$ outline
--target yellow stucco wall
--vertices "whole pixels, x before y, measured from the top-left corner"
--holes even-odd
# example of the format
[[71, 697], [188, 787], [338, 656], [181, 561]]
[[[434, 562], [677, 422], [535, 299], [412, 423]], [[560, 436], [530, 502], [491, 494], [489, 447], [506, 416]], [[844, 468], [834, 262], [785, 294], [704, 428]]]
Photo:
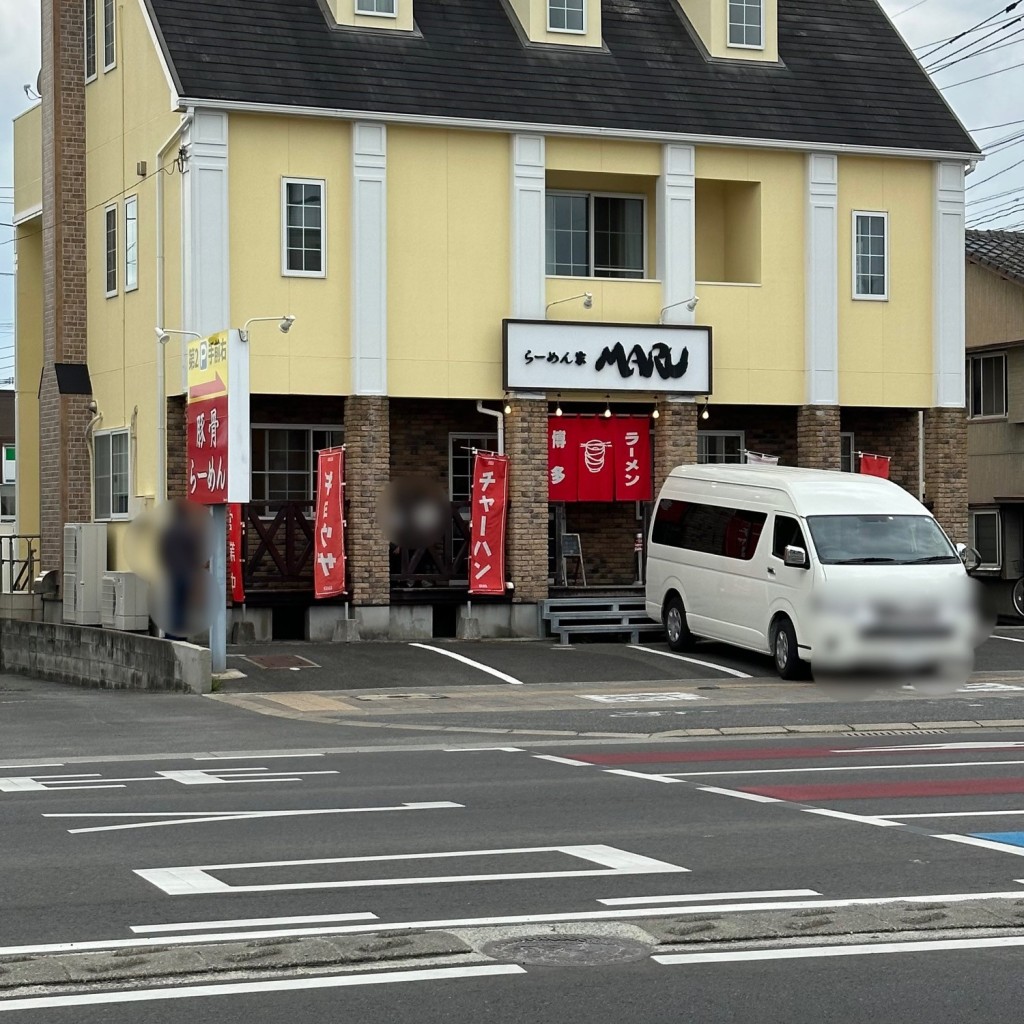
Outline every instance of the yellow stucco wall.
[[510, 300], [510, 141], [505, 135], [393, 127], [388, 133], [388, 271], [389, 277], [388, 368], [390, 393], [395, 397], [424, 396], [460, 398], [487, 398], [501, 395], [501, 319], [508, 316]]
[[[232, 321], [239, 325], [251, 317], [292, 314], [298, 318], [290, 334], [283, 337], [272, 324], [257, 324], [250, 335], [250, 383], [253, 393], [329, 395], [346, 394], [350, 388], [351, 284], [351, 168], [351, 130], [347, 123], [331, 120], [234, 115], [229, 118], [229, 171]], [[325, 180], [326, 276], [322, 278], [282, 276], [282, 181], [287, 177]]]
[[764, 0], [763, 49], [730, 46], [728, 35], [728, 0], [676, 0], [711, 56], [726, 59], [775, 62], [779, 59], [778, 40], [778, 0]]
[[[932, 401], [932, 268], [933, 167], [929, 162], [845, 156], [839, 160], [838, 230], [839, 238], [839, 330], [840, 402], [845, 405], [927, 407]], [[887, 301], [857, 300], [853, 299], [853, 212], [887, 212], [889, 224], [889, 297]]]
[[[698, 281], [696, 322], [713, 326], [715, 403], [802, 404], [805, 390], [804, 284], [804, 157], [796, 153], [698, 147], [696, 154], [696, 178], [718, 181], [760, 183], [760, 238], [751, 230], [748, 245], [756, 249], [739, 268], [742, 273], [752, 275], [760, 264], [760, 285]], [[713, 235], [697, 236], [699, 268], [702, 248], [722, 245]]]
[[18, 478], [17, 483], [17, 506], [19, 531], [24, 534], [39, 535], [39, 415], [38, 390], [43, 359], [43, 292], [41, 216], [24, 223], [15, 231], [17, 261], [16, 300], [18, 334], [15, 354], [17, 391], [16, 401]]
[[18, 219], [41, 206], [42, 148], [41, 143], [41, 104], [37, 104], [14, 119], [14, 218]]
[[327, 0], [328, 6], [336, 24], [362, 29], [412, 31], [414, 27], [414, 0], [396, 0], [395, 16], [357, 14], [355, 0]]

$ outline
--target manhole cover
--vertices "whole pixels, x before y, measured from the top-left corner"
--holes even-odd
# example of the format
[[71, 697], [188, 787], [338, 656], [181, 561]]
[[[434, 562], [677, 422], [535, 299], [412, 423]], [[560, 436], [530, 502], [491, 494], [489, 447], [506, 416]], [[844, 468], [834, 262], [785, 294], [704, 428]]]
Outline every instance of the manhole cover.
[[291, 654], [245, 656], [245, 660], [259, 668], [267, 670], [282, 670], [312, 668], [319, 668], [320, 666], [306, 658]]
[[653, 948], [635, 940], [606, 936], [584, 935], [547, 935], [498, 940], [485, 945], [481, 950], [485, 955], [497, 960], [527, 965], [548, 966], [596, 966], [640, 961], [650, 956]]

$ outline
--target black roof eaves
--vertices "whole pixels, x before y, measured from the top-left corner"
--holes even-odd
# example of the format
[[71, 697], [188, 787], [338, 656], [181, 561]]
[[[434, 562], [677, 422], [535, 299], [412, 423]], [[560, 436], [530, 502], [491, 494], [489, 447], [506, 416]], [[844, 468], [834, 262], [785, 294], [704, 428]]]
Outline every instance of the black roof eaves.
[[150, 0], [142, 0], [149, 22], [156, 37], [164, 64], [170, 74], [176, 95], [180, 97], [184, 91], [181, 79], [167, 43], [155, 11]]

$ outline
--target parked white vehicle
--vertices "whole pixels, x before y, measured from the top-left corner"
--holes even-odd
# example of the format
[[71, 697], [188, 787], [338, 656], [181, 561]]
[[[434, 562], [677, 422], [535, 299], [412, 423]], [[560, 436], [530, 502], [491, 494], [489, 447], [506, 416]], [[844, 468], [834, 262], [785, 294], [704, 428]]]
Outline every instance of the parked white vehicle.
[[670, 647], [678, 652], [690, 649], [697, 638], [713, 639], [773, 656], [778, 673], [785, 679], [800, 678], [813, 665], [815, 672], [962, 675], [970, 670], [981, 624], [973, 586], [963, 562], [971, 554], [962, 544], [955, 547], [929, 511], [909, 493], [891, 481], [864, 475], [776, 466], [704, 465], [675, 468], [662, 488], [650, 530], [646, 579], [647, 615], [664, 623]]

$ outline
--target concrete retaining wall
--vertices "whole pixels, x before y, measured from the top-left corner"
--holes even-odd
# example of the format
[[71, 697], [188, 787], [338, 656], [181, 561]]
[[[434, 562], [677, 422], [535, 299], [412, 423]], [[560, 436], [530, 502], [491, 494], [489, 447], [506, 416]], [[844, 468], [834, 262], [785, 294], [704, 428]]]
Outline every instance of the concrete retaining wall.
[[211, 692], [211, 658], [209, 650], [189, 644], [169, 641], [143, 635], [78, 626], [13, 620], [0, 622], [0, 670], [45, 680], [89, 687], [204, 693]]

